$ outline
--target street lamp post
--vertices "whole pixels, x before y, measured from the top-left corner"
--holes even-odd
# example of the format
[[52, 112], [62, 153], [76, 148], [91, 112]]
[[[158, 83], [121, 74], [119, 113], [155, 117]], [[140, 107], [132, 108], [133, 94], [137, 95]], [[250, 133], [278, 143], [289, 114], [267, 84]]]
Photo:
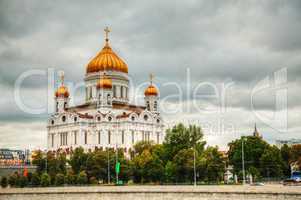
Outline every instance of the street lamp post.
[[119, 182], [118, 177], [118, 173], [117, 169], [118, 161], [118, 147], [116, 142], [116, 170], [115, 168], [116, 172], [116, 183], [118, 186], [118, 180]]
[[194, 186], [196, 186], [196, 155], [195, 146], [194, 149]]
[[108, 179], [108, 184], [110, 184], [110, 159], [109, 152], [110, 154], [109, 149], [108, 147], [107, 152], [108, 166], [107, 165]]
[[243, 179], [243, 184], [244, 186], [246, 182], [245, 177], [245, 169], [244, 154], [244, 137], [242, 137], [242, 165]]

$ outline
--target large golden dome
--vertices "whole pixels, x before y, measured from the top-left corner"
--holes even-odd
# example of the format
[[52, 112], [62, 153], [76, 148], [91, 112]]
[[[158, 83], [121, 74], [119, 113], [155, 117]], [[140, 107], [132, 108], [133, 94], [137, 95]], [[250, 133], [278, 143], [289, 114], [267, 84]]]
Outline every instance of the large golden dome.
[[97, 72], [102, 71], [117, 71], [121, 72], [128, 73], [128, 67], [126, 63], [113, 51], [109, 44], [108, 34], [109, 30], [107, 27], [105, 30], [106, 34], [105, 45], [101, 51], [100, 51], [96, 57], [91, 60], [87, 67], [86, 72], [89, 73]]

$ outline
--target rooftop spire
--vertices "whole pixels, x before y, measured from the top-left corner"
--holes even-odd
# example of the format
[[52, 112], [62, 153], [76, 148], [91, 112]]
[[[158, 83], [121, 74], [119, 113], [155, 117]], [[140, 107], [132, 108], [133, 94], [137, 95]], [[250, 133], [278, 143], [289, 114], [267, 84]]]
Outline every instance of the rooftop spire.
[[154, 77], [154, 76], [151, 72], [150, 74], [150, 84], [152, 85]]
[[111, 33], [111, 31], [107, 26], [104, 30], [105, 34], [105, 40], [107, 44], [109, 40], [108, 35], [110, 31]]
[[258, 132], [257, 128], [256, 123], [255, 123], [253, 136], [257, 137], [262, 138], [261, 134]]
[[64, 71], [60, 71], [59, 74], [60, 79], [62, 87], [64, 84]]

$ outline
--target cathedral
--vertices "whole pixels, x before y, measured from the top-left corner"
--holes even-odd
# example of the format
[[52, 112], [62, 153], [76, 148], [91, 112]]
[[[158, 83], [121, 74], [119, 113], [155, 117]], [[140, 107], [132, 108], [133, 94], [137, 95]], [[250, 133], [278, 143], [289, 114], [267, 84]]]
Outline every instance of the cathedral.
[[69, 106], [70, 94], [67, 87], [64, 84], [64, 76], [61, 77], [61, 82], [55, 93], [55, 111], [49, 119], [47, 127], [48, 133], [47, 143], [48, 149], [54, 151], [60, 149], [70, 152], [69, 151], [78, 147], [82, 147], [87, 151], [92, 151], [97, 148], [122, 148], [126, 153], [130, 150], [134, 144], [140, 141], [152, 141], [159, 144], [164, 140], [164, 125], [158, 109], [159, 92], [152, 82], [152, 76], [148, 87], [144, 90], [144, 105], [134, 105], [129, 103], [129, 85], [128, 66], [111, 48], [108, 37], [110, 31], [107, 27], [105, 30], [105, 43], [102, 49], [87, 65], [84, 79], [85, 85], [85, 103], [75, 106]]

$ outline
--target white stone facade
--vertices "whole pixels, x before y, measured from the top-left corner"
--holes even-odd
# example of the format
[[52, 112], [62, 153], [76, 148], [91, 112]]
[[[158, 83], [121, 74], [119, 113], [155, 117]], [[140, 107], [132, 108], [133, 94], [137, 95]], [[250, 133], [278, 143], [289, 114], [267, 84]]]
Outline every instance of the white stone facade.
[[[164, 138], [164, 128], [163, 121], [157, 107], [158, 96], [153, 96], [145, 97], [145, 103], [150, 105], [139, 106], [129, 104], [129, 81], [127, 73], [112, 71], [90, 73], [86, 74], [85, 78], [86, 92], [86, 103], [73, 107], [69, 107], [69, 97], [61, 96], [55, 98], [56, 104], [56, 112], [49, 118], [47, 127], [48, 131], [48, 150], [56, 150], [61, 149], [70, 150], [80, 146], [84, 148], [86, 151], [95, 149], [95, 147], [100, 148], [123, 148], [127, 151], [136, 143], [140, 141], [152, 141], [161, 144]], [[112, 80], [112, 89], [97, 89], [98, 80], [104, 76], [104, 74]], [[110, 94], [112, 98], [110, 103], [99, 94]]]

